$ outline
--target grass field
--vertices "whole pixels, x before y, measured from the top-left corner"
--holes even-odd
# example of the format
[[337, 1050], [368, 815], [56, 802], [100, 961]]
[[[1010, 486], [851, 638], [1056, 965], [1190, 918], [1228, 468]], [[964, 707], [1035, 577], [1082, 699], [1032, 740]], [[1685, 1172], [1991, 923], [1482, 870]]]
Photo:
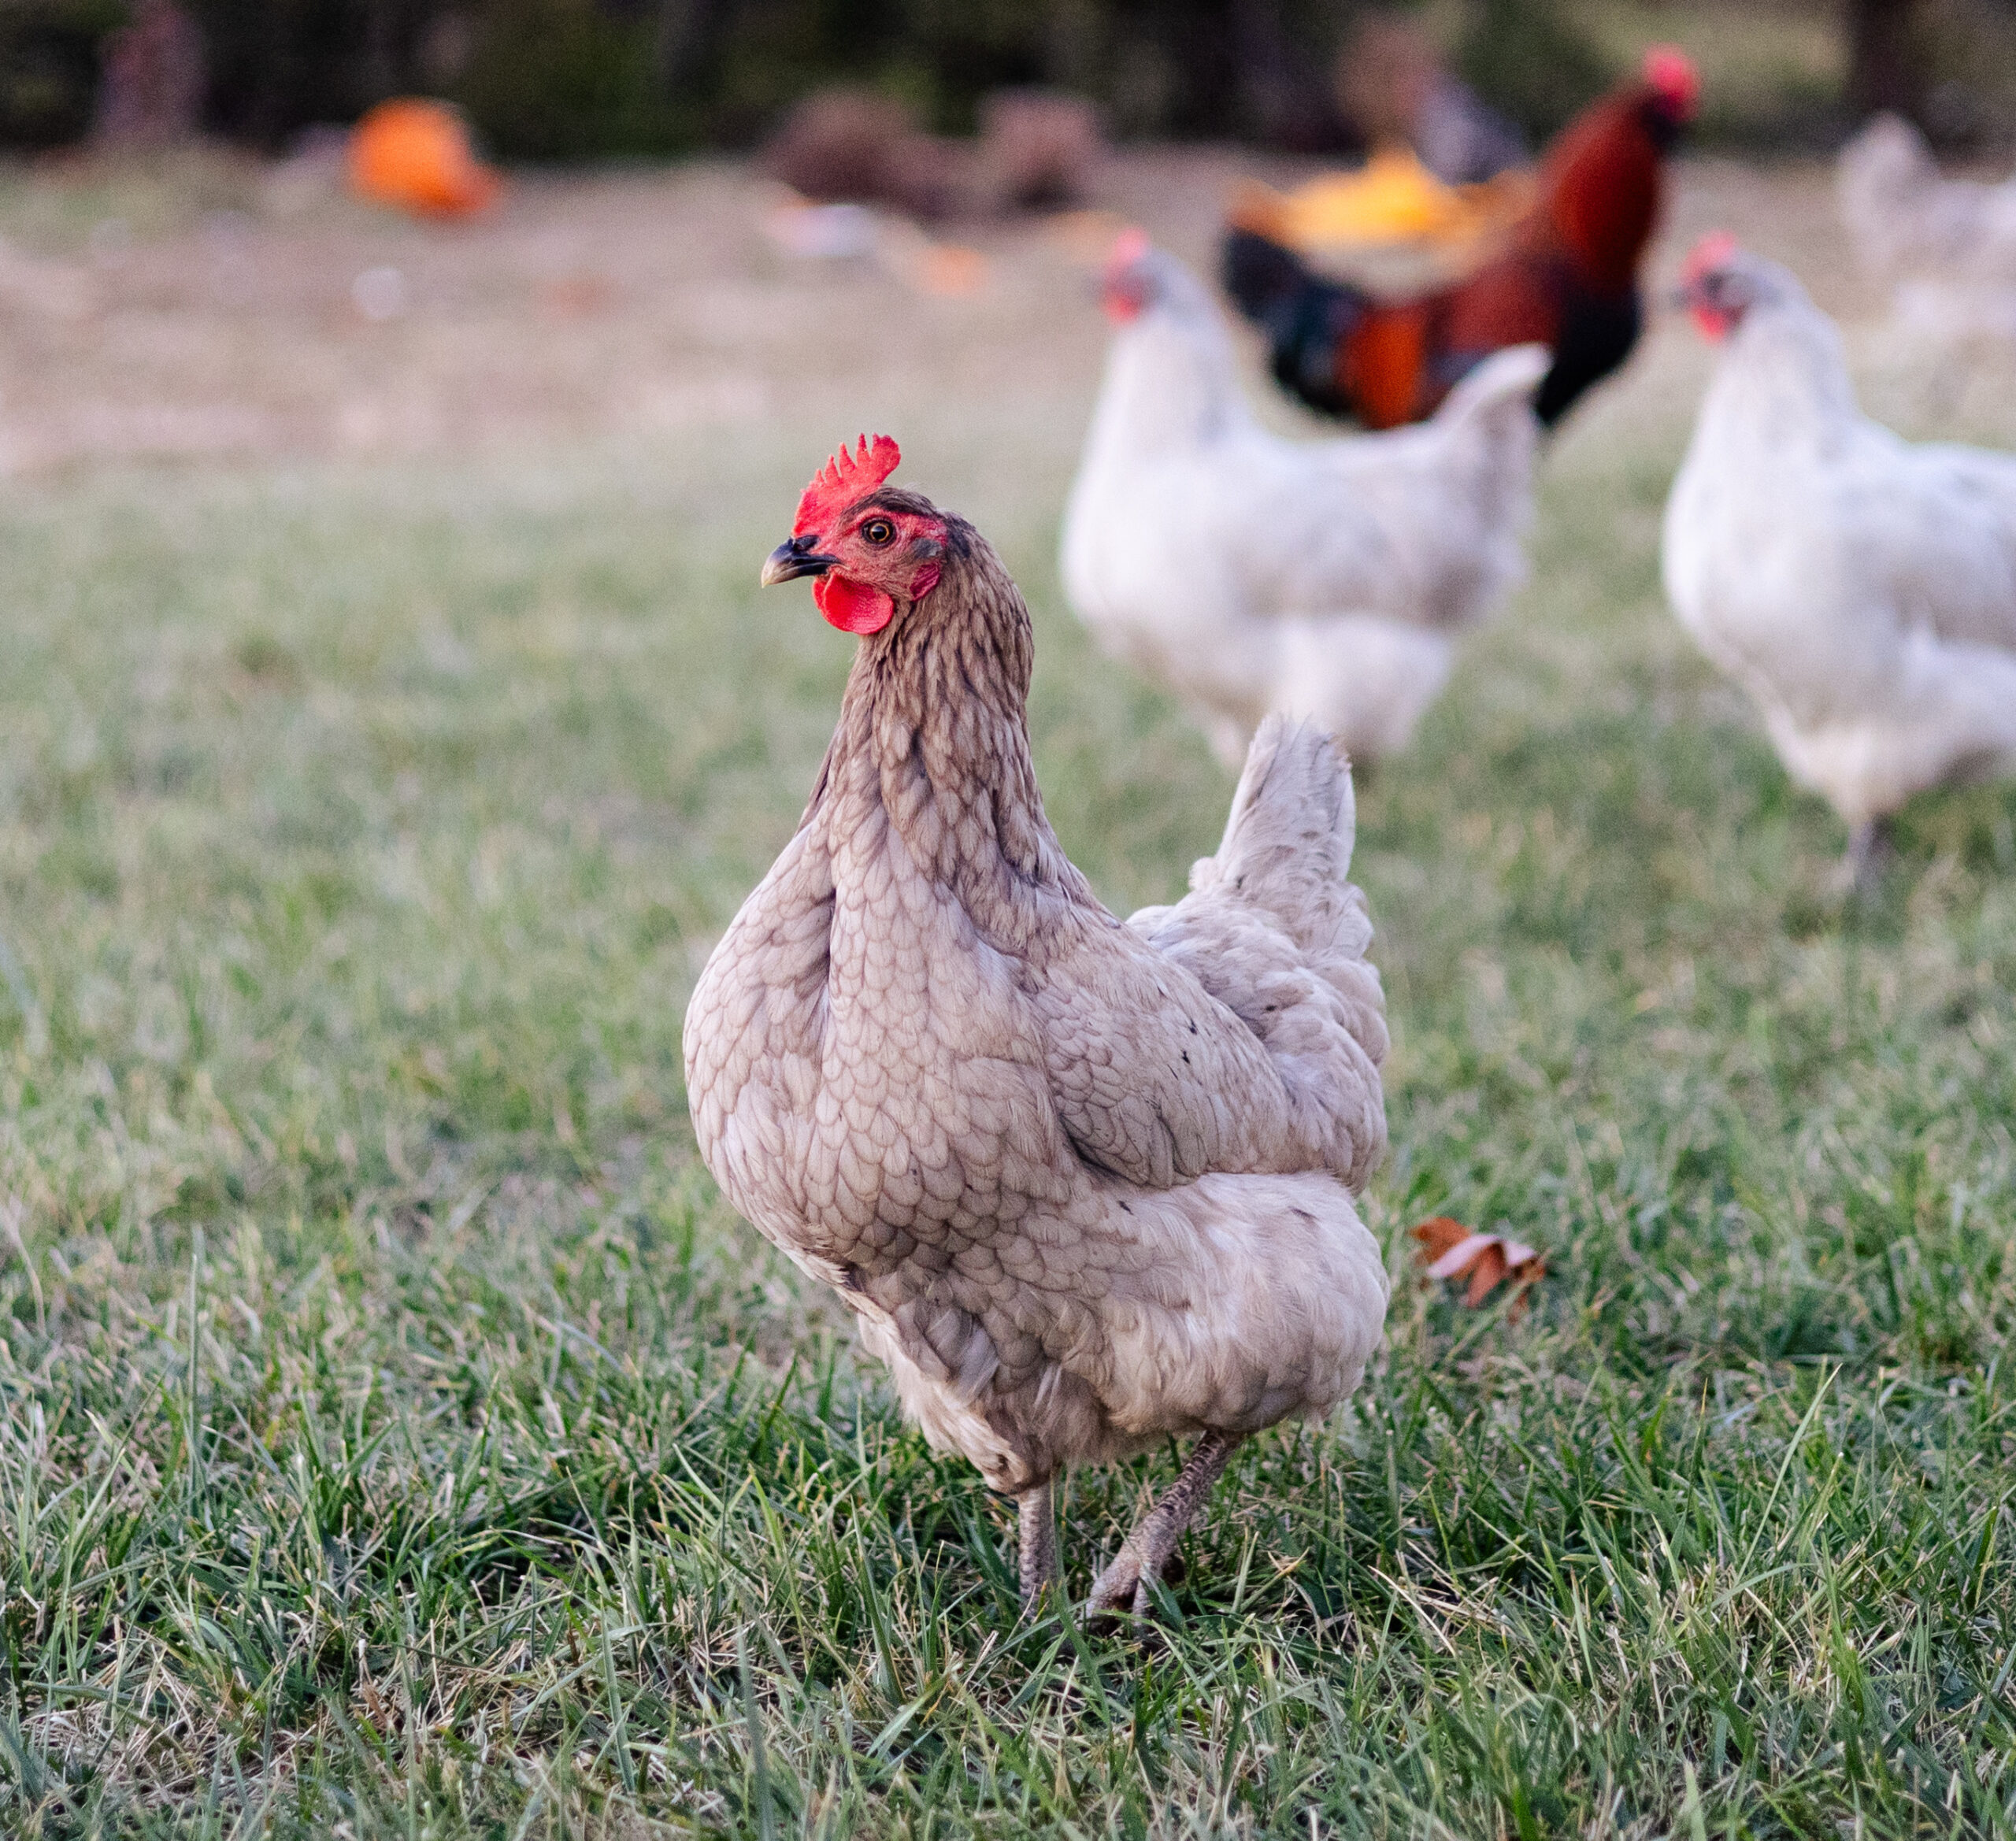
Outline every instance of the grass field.
[[[7, 484], [0, 520], [0, 1831], [13, 1835], [650, 1836], [1897, 1836], [2016, 1829], [2016, 1390], [2002, 1362], [2016, 1302], [2016, 791], [1992, 787], [1920, 801], [1883, 898], [1844, 914], [1829, 890], [1840, 829], [1788, 784], [1745, 707], [1695, 658], [1658, 601], [1656, 523], [1700, 365], [1670, 338], [1549, 457], [1532, 583], [1362, 802], [1361, 854], [1394, 1021], [1390, 1155], [1367, 1200], [1397, 1280], [1386, 1355], [1333, 1424], [1258, 1439], [1234, 1462], [1151, 1641], [1017, 1623], [1004, 1507], [902, 1427], [838, 1316], [725, 1209], [693, 1157], [679, 1073], [680, 1014], [706, 946], [791, 829], [830, 728], [849, 649], [797, 593], [754, 587], [810, 465], [863, 420], [903, 437], [910, 477], [992, 534], [1036, 606], [1038, 765], [1063, 841], [1115, 906], [1168, 897], [1217, 832], [1230, 785], [1176, 710], [1090, 649], [1059, 604], [1051, 554], [1099, 334], [1031, 283], [1001, 388], [943, 319], [923, 361], [839, 383], [772, 365], [763, 413], [681, 439], [625, 432], [509, 454], [148, 467], [69, 464]], [[1535, 1242], [1551, 1268], [1525, 1315], [1466, 1311], [1411, 1276], [1407, 1226], [1438, 1212]], [[1169, 1453], [1069, 1487], [1065, 1559], [1074, 1593], [1169, 1468]], [[1825, 239], [1801, 183], [1777, 247]]]

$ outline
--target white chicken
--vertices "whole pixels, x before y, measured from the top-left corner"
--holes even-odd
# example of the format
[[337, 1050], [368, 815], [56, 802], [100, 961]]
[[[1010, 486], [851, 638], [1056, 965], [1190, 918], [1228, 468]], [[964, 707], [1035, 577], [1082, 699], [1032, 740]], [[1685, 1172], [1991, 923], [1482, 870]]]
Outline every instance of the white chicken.
[[1843, 149], [1836, 166], [1836, 195], [1840, 213], [1861, 263], [1873, 280], [1888, 285], [1931, 273], [1949, 280], [2016, 286], [2016, 178], [1998, 183], [1946, 178], [1919, 131], [1894, 114], [1878, 115]]
[[2003, 343], [2016, 339], [2016, 178], [1996, 183], [1946, 178], [1919, 131], [1895, 115], [1879, 115], [1843, 150], [1836, 167], [1837, 204], [1862, 267], [1870, 278], [1888, 292], [1896, 323], [1916, 342], [1944, 349], [1979, 338]]
[[1196, 711], [1221, 760], [1236, 765], [1263, 716], [1274, 710], [1317, 720], [1361, 762], [1399, 750], [1447, 677], [1458, 633], [1495, 610], [1525, 572], [1520, 539], [1529, 520], [1537, 425], [1528, 399], [1550, 362], [1544, 347], [1528, 345], [1494, 354], [1457, 385], [1431, 421], [1386, 433], [1302, 443], [1276, 436], [1258, 422], [1242, 393], [1232, 344], [1213, 298], [1180, 262], [1128, 232], [1107, 266], [1104, 302], [1118, 330], [1064, 523], [1061, 561], [1066, 592], [1078, 617], [1111, 650], [1163, 681]]
[[1872, 873], [1886, 819], [1920, 789], [2016, 765], [2016, 457], [1950, 444], [1910, 444], [1860, 413], [1836, 330], [1786, 269], [1718, 235], [1703, 240], [1689, 259], [1682, 292], [1700, 328], [1722, 351], [1666, 511], [1662, 562], [1666, 592], [1676, 613], [1711, 661], [1749, 691], [1792, 779], [1827, 798], [1851, 828], [1850, 866], [1858, 884]]

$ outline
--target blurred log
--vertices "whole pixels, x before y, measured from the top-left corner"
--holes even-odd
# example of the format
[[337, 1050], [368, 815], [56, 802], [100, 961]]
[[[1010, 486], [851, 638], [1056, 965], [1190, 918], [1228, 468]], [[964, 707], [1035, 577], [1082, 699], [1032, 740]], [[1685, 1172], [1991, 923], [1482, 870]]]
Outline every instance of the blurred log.
[[795, 105], [763, 148], [764, 169], [808, 199], [822, 202], [849, 202], [888, 204], [925, 219], [942, 217], [958, 207], [970, 176], [971, 150], [922, 132], [911, 110], [892, 98], [859, 88], [836, 87], [813, 92]]
[[1096, 109], [1084, 98], [1051, 91], [1023, 88], [994, 92], [980, 106], [981, 161], [991, 202], [999, 209], [1036, 209], [1078, 204], [1088, 197], [1105, 149]]

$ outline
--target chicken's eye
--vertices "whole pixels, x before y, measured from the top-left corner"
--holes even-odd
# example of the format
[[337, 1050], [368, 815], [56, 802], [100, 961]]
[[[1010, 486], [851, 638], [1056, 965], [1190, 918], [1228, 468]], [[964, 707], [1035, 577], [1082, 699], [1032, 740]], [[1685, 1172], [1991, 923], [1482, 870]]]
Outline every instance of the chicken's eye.
[[865, 542], [873, 546], [884, 546], [892, 542], [896, 534], [893, 523], [885, 517], [874, 517], [861, 526], [859, 534]]

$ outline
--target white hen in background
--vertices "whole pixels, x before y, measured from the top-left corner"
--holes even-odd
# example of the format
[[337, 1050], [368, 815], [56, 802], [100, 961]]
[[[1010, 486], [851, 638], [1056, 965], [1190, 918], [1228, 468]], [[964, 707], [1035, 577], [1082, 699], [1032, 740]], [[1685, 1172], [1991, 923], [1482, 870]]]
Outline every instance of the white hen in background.
[[1995, 183], [1946, 177], [1918, 129], [1892, 114], [1878, 115], [1843, 149], [1836, 165], [1836, 196], [1840, 213], [1864, 272], [1888, 292], [1897, 329], [1915, 343], [1945, 349], [1980, 338], [2001, 343], [2016, 340], [2016, 178]]
[[1922, 135], [1908, 122], [1888, 113], [1877, 116], [1843, 149], [1836, 165], [1836, 201], [1858, 257], [1871, 278], [1888, 285], [1933, 274], [1949, 280], [2016, 285], [2016, 179], [1995, 183], [1946, 178]]
[[1499, 352], [1477, 366], [1428, 423], [1378, 435], [1309, 442], [1284, 440], [1260, 426], [1243, 395], [1232, 344], [1216, 304], [1198, 280], [1173, 258], [1129, 232], [1106, 269], [1104, 302], [1118, 330], [1064, 524], [1062, 563], [1066, 593], [1080, 617], [1107, 646], [1162, 680], [1195, 710], [1221, 760], [1236, 765], [1261, 720], [1271, 710], [1313, 718], [1336, 733], [1354, 761], [1400, 750], [1449, 673], [1458, 634], [1495, 610], [1525, 572], [1520, 539], [1530, 518], [1536, 424], [1528, 401], [1550, 357], [1538, 345]]
[[1703, 240], [1688, 261], [1684, 292], [1699, 325], [1722, 351], [1666, 511], [1662, 562], [1666, 593], [1678, 617], [1711, 661], [1750, 692], [1793, 780], [1828, 798], [1851, 828], [1850, 861], [1858, 882], [1867, 879], [1884, 820], [1922, 788], [2016, 766], [2016, 456], [1946, 444], [1912, 445], [1860, 413], [1836, 330], [1788, 271], [1718, 236]]

